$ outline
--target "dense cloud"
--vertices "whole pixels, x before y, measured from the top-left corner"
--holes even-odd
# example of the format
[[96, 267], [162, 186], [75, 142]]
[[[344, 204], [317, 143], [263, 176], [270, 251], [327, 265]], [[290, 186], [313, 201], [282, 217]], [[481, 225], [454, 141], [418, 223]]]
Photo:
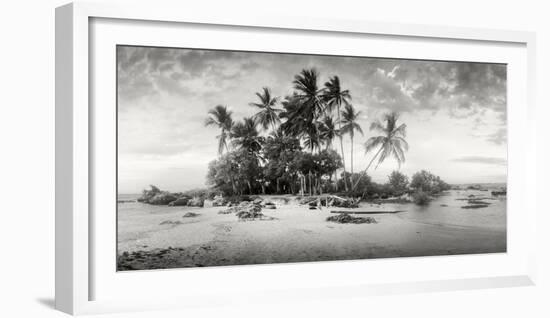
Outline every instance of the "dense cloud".
[[[163, 92], [184, 96], [204, 93], [212, 95], [216, 91], [223, 96], [223, 89], [230, 85], [237, 86], [248, 81], [247, 76], [260, 76], [258, 86], [266, 85], [280, 90], [281, 95], [290, 93], [281, 90], [290, 88], [290, 83], [294, 74], [306, 67], [316, 67], [325, 78], [333, 74], [338, 74], [349, 87], [355, 99], [369, 108], [404, 112], [431, 111], [447, 111], [450, 116], [459, 118], [476, 116], [488, 109], [495, 111], [503, 125], [506, 119], [506, 65], [475, 63], [404, 60], [301, 55], [289, 54], [255, 53], [159, 48], [119, 47], [118, 63], [119, 77], [119, 97], [129, 99], [151, 96]], [[197, 79], [201, 82], [197, 88]]]
[[[406, 118], [412, 139], [408, 167], [420, 166], [413, 160], [428, 160], [429, 154], [420, 153], [424, 145], [441, 144], [448, 156], [446, 162], [478, 164], [474, 157], [480, 153], [483, 157], [498, 157], [506, 145], [506, 65], [496, 64], [332, 56], [183, 49], [117, 46], [119, 130], [119, 151], [123, 159], [138, 166], [142, 164], [139, 158], [192, 155], [200, 162], [206, 162], [216, 156], [215, 139], [218, 132], [214, 129], [204, 129], [204, 121], [207, 110], [219, 104], [228, 106], [236, 120], [253, 115], [255, 110], [248, 105], [256, 99], [255, 93], [267, 85], [276, 97], [291, 94], [293, 77], [304, 68], [316, 68], [320, 75], [320, 86], [334, 75], [339, 75], [343, 88], [350, 90], [353, 104], [362, 114], [359, 123], [367, 134], [371, 121], [387, 111], [398, 111]], [[453, 161], [457, 156], [445, 143], [458, 143], [471, 145], [460, 155], [468, 157]], [[440, 131], [429, 131], [436, 125]], [[359, 149], [357, 156], [364, 156]], [[359, 148], [362, 141], [356, 140]]]

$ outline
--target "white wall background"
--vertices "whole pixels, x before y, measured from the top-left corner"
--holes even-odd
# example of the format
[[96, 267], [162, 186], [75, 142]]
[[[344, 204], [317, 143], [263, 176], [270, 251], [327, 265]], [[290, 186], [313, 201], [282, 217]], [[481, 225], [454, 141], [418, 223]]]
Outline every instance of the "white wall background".
[[[66, 2], [58, 0], [2, 1], [0, 13], [0, 110], [0, 196], [0, 317], [61, 317], [65, 315], [53, 310], [54, 284], [54, 8]], [[246, 307], [224, 308], [209, 308], [175, 312], [119, 314], [111, 317], [195, 317], [199, 316], [218, 317], [280, 317], [284, 316], [321, 317], [498, 317], [549, 317], [550, 310], [547, 304], [550, 293], [550, 279], [548, 272], [550, 265], [549, 209], [542, 204], [548, 185], [549, 142], [550, 132], [547, 122], [550, 112], [547, 92], [550, 87], [549, 75], [550, 47], [550, 21], [545, 1], [496, 1], [463, 0], [459, 1], [401, 0], [356, 1], [350, 0], [329, 1], [263, 0], [200, 0], [180, 0], [189, 2], [189, 11], [198, 6], [215, 8], [228, 13], [245, 10], [251, 14], [267, 11], [291, 15], [362, 19], [381, 21], [505, 29], [529, 30], [538, 32], [538, 137], [539, 213], [539, 273], [537, 286], [524, 288], [372, 297], [320, 303], [291, 304], [269, 308], [251, 305]]]

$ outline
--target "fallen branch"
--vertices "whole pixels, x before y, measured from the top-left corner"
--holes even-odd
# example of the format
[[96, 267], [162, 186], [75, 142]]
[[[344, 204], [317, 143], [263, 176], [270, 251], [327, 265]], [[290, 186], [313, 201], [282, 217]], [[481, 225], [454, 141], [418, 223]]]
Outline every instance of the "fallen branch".
[[395, 210], [393, 211], [330, 211], [330, 213], [335, 213], [354, 214], [391, 214], [403, 212], [407, 212], [403, 210]]

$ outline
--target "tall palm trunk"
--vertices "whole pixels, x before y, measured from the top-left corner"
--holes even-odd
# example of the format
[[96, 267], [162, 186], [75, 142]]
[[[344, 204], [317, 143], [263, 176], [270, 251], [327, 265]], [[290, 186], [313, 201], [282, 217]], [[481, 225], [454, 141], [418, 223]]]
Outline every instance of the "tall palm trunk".
[[[334, 172], [335, 182], [335, 191], [338, 192], [338, 177], [337, 170], [336, 168]], [[328, 151], [329, 149], [333, 150], [332, 143], [330, 144], [330, 148], [328, 143], [327, 142], [326, 150]], [[333, 183], [332, 182], [332, 177], [331, 175], [329, 182], [330, 182], [329, 184]]]
[[312, 196], [312, 176], [311, 171], [309, 171], [308, 176], [309, 191], [309, 195]]
[[[343, 177], [345, 190], [347, 193], [348, 189], [348, 186], [346, 177], [346, 169], [344, 152], [343, 143], [343, 138], [340, 132], [339, 138], [340, 142], [340, 146], [341, 150], [342, 160], [344, 172], [344, 179]], [[337, 112], [338, 118], [338, 123], [339, 129], [341, 132], [341, 128], [340, 109], [340, 105], [338, 104]]]
[[249, 194], [252, 194], [252, 188], [251, 184], [249, 180], [246, 181], [249, 191]]
[[[353, 185], [353, 176], [354, 170], [353, 165], [353, 159], [354, 141], [354, 136], [352, 131], [350, 135], [351, 145], [351, 156], [350, 160], [351, 168], [350, 181], [349, 179], [350, 185], [350, 186]], [[354, 187], [352, 187], [352, 192], [354, 189]]]
[[[237, 194], [237, 191], [233, 175], [231, 175], [230, 178], [231, 183], [232, 187], [232, 190], [234, 194]], [[228, 148], [227, 143], [225, 144], [226, 152], [229, 153], [229, 149]]]

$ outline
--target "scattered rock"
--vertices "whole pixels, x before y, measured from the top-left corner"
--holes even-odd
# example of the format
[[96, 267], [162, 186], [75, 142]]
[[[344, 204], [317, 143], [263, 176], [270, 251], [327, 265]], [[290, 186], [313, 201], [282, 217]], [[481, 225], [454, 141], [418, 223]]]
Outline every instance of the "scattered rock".
[[189, 201], [187, 205], [191, 207], [203, 207], [204, 205], [204, 199], [202, 199], [199, 197], [195, 197], [190, 200]]
[[151, 190], [143, 190], [142, 196], [136, 200], [139, 202], [148, 203], [149, 203], [149, 200], [153, 198], [156, 195], [160, 193], [161, 193], [160, 189], [153, 185], [151, 185]]
[[200, 215], [201, 214], [191, 212], [187, 212], [187, 213], [183, 215], [183, 218], [194, 217], [196, 217]]
[[149, 205], [150, 204], [157, 205], [166, 205], [173, 201], [177, 200], [177, 197], [170, 193], [171, 192], [164, 191], [154, 195], [153, 197], [148, 200]]
[[346, 223], [361, 224], [365, 223], [369, 224], [373, 223], [377, 223], [377, 222], [374, 218], [370, 217], [354, 217], [347, 213], [340, 213], [342, 214], [327, 217], [326, 221], [340, 223]]
[[264, 208], [267, 209], [276, 209], [276, 206], [274, 205], [265, 205]]
[[161, 225], [177, 225], [184, 224], [180, 221], [178, 221], [166, 220], [166, 221], [162, 221], [162, 222], [158, 224]]
[[227, 200], [222, 196], [220, 195], [216, 195], [213, 200], [212, 202], [212, 206], [225, 206], [227, 204]]
[[242, 202], [237, 206], [229, 209], [235, 211], [235, 215], [241, 220], [248, 220], [261, 219], [266, 218], [261, 211], [262, 209], [261, 202], [256, 201], [254, 202]]
[[168, 205], [171, 206], [187, 206], [190, 199], [189, 197], [180, 197], [175, 200], [169, 203]]
[[489, 206], [488, 204], [474, 204], [470, 205], [460, 207], [463, 209], [476, 209], [485, 208]]
[[246, 220], [260, 218], [264, 216], [261, 212], [242, 210], [244, 211], [237, 212], [236, 215], [240, 220]]
[[439, 206], [444, 207], [448, 207], [448, 205], [446, 204], [442, 204]]

